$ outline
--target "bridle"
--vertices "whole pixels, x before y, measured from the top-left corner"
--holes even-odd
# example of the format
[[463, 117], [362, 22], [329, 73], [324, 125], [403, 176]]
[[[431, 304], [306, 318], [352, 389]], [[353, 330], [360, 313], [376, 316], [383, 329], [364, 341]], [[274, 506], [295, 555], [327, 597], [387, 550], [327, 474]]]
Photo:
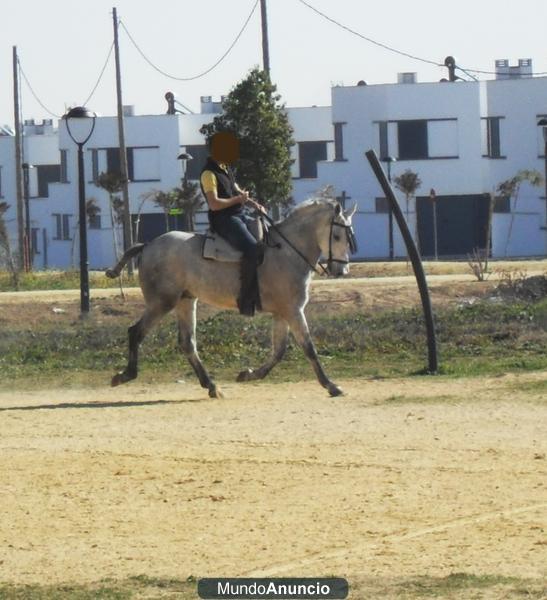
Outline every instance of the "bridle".
[[335, 227], [341, 228], [345, 230], [348, 246], [351, 254], [354, 254], [357, 250], [357, 243], [355, 234], [352, 226], [335, 221], [336, 216], [333, 216], [330, 227], [329, 242], [329, 255], [327, 263], [329, 268], [332, 263], [337, 263], [345, 265], [349, 264], [349, 260], [343, 260], [334, 258], [332, 252], [332, 243]]
[[346, 265], [349, 264], [349, 260], [343, 260], [334, 258], [332, 252], [332, 243], [335, 227], [343, 228], [345, 230], [348, 246], [353, 255], [357, 250], [357, 243], [355, 234], [352, 226], [342, 223], [336, 221], [336, 214], [332, 217], [330, 225], [329, 242], [329, 255], [326, 269], [320, 262], [318, 265], [321, 270], [318, 270], [308, 259], [279, 229], [271, 218], [267, 215], [263, 213], [259, 213], [260, 217], [265, 218], [269, 225], [289, 247], [305, 261], [312, 271], [319, 275], [330, 276], [329, 270], [332, 263], [337, 263]]

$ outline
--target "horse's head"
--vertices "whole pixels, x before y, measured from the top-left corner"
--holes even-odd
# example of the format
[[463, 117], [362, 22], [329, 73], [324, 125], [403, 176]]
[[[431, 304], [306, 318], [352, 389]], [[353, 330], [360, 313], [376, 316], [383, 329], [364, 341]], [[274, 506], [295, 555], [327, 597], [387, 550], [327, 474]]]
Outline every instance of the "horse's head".
[[329, 224], [327, 235], [323, 237], [320, 243], [322, 255], [328, 257], [327, 264], [327, 270], [330, 275], [337, 277], [349, 274], [349, 260], [350, 254], [356, 253], [357, 247], [356, 240], [352, 225], [352, 218], [357, 208], [356, 204], [352, 210], [344, 212], [340, 204], [336, 203], [334, 206], [334, 211]]

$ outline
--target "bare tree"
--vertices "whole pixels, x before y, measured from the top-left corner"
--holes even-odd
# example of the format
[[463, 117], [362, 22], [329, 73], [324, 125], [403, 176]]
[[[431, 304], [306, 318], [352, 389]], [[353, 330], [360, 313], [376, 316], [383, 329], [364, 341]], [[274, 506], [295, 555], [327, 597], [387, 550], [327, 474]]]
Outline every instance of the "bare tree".
[[[415, 202], [416, 191], [421, 187], [422, 182], [417, 173], [407, 169], [400, 175], [393, 178], [394, 183], [397, 189], [401, 191], [405, 195], [406, 207], [406, 218], [408, 224], [409, 218], [410, 202], [413, 198]], [[418, 228], [417, 211], [417, 207], [415, 207], [415, 225], [414, 236], [419, 250]]]
[[4, 217], [5, 214], [10, 207], [6, 202], [0, 202], [0, 249], [6, 257], [6, 261], [12, 280], [12, 284], [17, 292], [19, 289], [19, 273], [15, 264], [11, 250], [7, 229]]
[[182, 210], [184, 222], [184, 231], [195, 231], [195, 216], [204, 203], [204, 199], [199, 184], [183, 180], [181, 187], [174, 188], [171, 193], [173, 194], [173, 207]]
[[101, 172], [98, 177], [95, 183], [98, 187], [107, 191], [109, 198], [109, 204], [112, 230], [114, 249], [117, 260], [121, 255], [119, 250], [120, 246], [117, 235], [117, 231], [119, 224], [123, 223], [123, 201], [118, 194], [123, 190], [124, 182], [120, 174], [115, 172]]
[[[538, 187], [542, 185], [543, 181], [542, 175], [536, 170], [525, 170], [519, 171], [511, 178], [502, 182], [497, 186], [496, 191], [499, 197], [508, 199], [510, 206], [511, 217], [504, 251], [505, 257], [507, 255], [517, 209], [519, 194], [522, 184], [527, 183], [534, 187]], [[513, 201], [512, 207], [511, 200]]]

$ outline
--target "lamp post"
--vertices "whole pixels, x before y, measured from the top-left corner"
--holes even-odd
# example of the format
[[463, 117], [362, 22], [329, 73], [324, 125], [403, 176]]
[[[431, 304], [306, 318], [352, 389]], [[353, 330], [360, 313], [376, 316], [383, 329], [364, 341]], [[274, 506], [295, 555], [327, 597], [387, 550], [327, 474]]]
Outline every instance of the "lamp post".
[[[545, 223], [543, 229], [545, 229], [547, 236], [547, 118], [543, 117], [538, 121], [537, 125], [542, 127], [542, 131], [544, 143], [544, 169], [545, 191]], [[546, 248], [546, 254], [547, 252], [547, 246]]]
[[[193, 159], [192, 155], [186, 152], [182, 152], [177, 158], [181, 160], [182, 172], [181, 186], [183, 197], [188, 193], [187, 184], [188, 184], [187, 169], [187, 165], [188, 161]], [[194, 218], [193, 209], [190, 208], [189, 202], [184, 212], [184, 229], [187, 231], [193, 231], [194, 227]]]
[[[389, 246], [389, 257], [390, 261], [394, 261], [394, 246], [393, 223], [393, 211], [391, 207], [390, 203], [388, 203], [388, 224]], [[390, 156], [386, 156], [381, 160], [387, 164], [388, 181], [391, 185], [391, 171], [392, 163], [396, 162], [397, 158]]]
[[437, 198], [435, 189], [431, 187], [430, 194], [430, 199], [432, 204], [433, 218], [434, 242], [434, 252], [435, 260], [438, 261], [438, 241], [437, 218]]
[[25, 270], [29, 272], [32, 268], [34, 251], [32, 244], [30, 221], [30, 209], [29, 202], [30, 198], [29, 185], [29, 169], [34, 168], [34, 166], [26, 162], [22, 164], [24, 193], [25, 219], [25, 242], [24, 246], [25, 252]]
[[187, 161], [193, 159], [192, 155], [186, 152], [182, 152], [177, 158], [182, 161], [181, 162], [183, 175], [182, 181], [184, 186], [187, 182]]
[[78, 206], [80, 246], [80, 289], [81, 315], [86, 316], [90, 309], [89, 286], [89, 270], [87, 246], [87, 231], [85, 197], [85, 182], [83, 148], [85, 144], [90, 138], [95, 127], [96, 115], [85, 107], [73, 107], [63, 116], [69, 136], [78, 147], [78, 193], [79, 202]]

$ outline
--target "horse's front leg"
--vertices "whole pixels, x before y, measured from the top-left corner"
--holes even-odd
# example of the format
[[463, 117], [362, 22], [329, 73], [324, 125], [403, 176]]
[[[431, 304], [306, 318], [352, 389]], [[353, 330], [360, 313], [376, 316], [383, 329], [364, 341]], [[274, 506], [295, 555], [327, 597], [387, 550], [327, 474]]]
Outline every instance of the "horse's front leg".
[[236, 381], [243, 382], [263, 379], [273, 368], [277, 364], [281, 361], [286, 351], [288, 344], [288, 338], [289, 328], [287, 322], [279, 317], [274, 317], [272, 328], [272, 357], [256, 370], [249, 368], [239, 373]]
[[320, 384], [327, 389], [331, 396], [338, 396], [343, 394], [342, 390], [328, 378], [318, 358], [317, 352], [313, 343], [309, 330], [305, 316], [302, 310], [299, 310], [289, 322], [290, 327], [297, 342], [303, 350], [305, 355], [311, 363]]
[[203, 365], [197, 352], [196, 343], [196, 299], [184, 298], [178, 302], [175, 308], [178, 321], [179, 333], [179, 345], [181, 349], [185, 354], [196, 374], [202, 387], [208, 389], [209, 397], [214, 398], [222, 398], [223, 396], [220, 390]]

